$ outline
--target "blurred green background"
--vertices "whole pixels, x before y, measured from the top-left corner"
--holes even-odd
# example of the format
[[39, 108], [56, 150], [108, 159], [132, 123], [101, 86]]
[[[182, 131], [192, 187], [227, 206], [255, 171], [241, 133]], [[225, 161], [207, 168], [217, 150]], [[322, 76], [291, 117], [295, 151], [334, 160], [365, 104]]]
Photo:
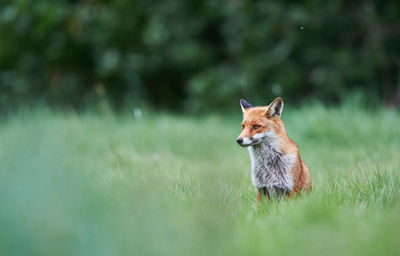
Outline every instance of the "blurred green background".
[[[300, 1], [132, 0], [0, 0], [0, 255], [108, 255], [219, 255], [328, 255], [400, 255], [400, 112], [395, 108], [400, 106], [400, 1], [340, 1], [304, 0]], [[277, 96], [282, 96], [287, 104], [282, 114], [289, 136], [298, 144], [302, 159], [311, 169], [313, 192], [295, 199], [278, 202], [265, 200], [257, 207], [250, 175], [250, 160], [246, 150], [238, 146], [235, 140], [240, 132], [241, 114], [238, 99], [245, 98], [255, 105], [265, 105]]]
[[287, 1], [233, 1], [120, 0], [116, 1], [98, 0], [75, 1], [59, 0], [2, 0], [0, 6], [0, 109], [4, 111], [17, 105], [41, 102], [55, 106], [65, 106], [80, 109], [105, 100], [115, 109], [145, 105], [152, 108], [179, 111], [229, 110], [237, 106], [237, 98], [250, 97], [255, 103], [261, 104], [279, 95], [293, 103], [299, 103], [315, 98], [326, 103], [338, 103], [350, 91], [362, 91], [370, 103], [400, 106], [399, 64], [400, 60], [400, 4], [396, 1], [323, 1], [319, 0]]

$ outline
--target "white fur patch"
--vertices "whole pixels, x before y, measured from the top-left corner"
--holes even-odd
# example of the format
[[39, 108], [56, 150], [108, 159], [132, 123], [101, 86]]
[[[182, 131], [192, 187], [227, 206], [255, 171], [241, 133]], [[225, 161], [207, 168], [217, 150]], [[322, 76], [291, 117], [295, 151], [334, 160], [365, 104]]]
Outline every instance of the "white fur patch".
[[248, 138], [243, 138], [242, 146], [243, 145], [244, 146], [248, 146], [252, 144], [254, 142]]
[[259, 134], [255, 134], [253, 137], [253, 140], [260, 140], [267, 136], [267, 133], [257, 133]]
[[253, 137], [255, 139], [260, 140], [257, 144], [251, 145], [249, 148], [252, 170], [252, 182], [257, 189], [261, 189], [265, 188], [268, 190], [269, 194], [275, 197], [282, 197], [282, 192], [287, 193], [293, 191], [293, 179], [289, 172], [294, 166], [297, 160], [297, 156], [294, 154], [289, 154], [283, 155], [279, 146], [279, 140], [273, 131], [269, 131], [269, 132], [258, 134]]

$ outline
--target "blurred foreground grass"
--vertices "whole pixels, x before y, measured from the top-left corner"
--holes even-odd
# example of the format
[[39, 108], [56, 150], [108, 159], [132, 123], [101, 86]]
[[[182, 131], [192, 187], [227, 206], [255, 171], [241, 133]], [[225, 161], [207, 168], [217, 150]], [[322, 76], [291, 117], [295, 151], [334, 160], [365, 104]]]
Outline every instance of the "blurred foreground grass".
[[21, 111], [4, 121], [0, 127], [0, 255], [299, 255], [400, 255], [400, 114], [386, 110], [367, 111], [349, 103], [339, 108], [328, 109], [316, 104], [296, 110], [286, 108], [283, 116], [289, 135], [299, 146], [303, 160], [310, 166], [313, 182], [313, 193], [294, 200], [279, 203], [265, 202], [256, 210], [255, 203], [255, 191], [251, 183], [248, 151], [236, 145], [235, 139], [240, 129], [241, 116], [214, 116], [198, 117], [146, 114], [139, 120], [129, 114], [119, 115], [80, 114], [39, 109], [31, 111]]

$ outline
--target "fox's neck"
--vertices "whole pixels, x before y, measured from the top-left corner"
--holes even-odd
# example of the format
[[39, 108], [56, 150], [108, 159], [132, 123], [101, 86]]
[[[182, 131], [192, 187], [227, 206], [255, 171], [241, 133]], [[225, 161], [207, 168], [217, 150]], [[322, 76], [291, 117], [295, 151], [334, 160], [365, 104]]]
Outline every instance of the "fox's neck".
[[276, 139], [263, 141], [259, 144], [258, 145], [250, 146], [249, 149], [250, 154], [257, 158], [253, 160], [258, 160], [257, 163], [271, 164], [277, 162], [275, 161], [279, 161], [282, 155], [282, 152], [279, 145], [279, 141], [277, 137]]
[[296, 161], [296, 155], [290, 154], [283, 154], [283, 153], [280, 147], [280, 142], [278, 136], [272, 136], [267, 138], [259, 144], [249, 147], [250, 158], [251, 158], [253, 184], [259, 189], [266, 187], [267, 189], [276, 188], [282, 189], [285, 191], [291, 191], [293, 187], [293, 182], [289, 173]]

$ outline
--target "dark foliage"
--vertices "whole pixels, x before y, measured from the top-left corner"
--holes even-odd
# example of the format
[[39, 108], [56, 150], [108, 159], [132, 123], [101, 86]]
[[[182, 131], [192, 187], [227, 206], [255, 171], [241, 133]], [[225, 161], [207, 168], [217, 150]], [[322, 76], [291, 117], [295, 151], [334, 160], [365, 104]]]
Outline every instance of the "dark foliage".
[[72, 1], [62, 0], [13, 0], [3, 2], [0, 7], [0, 105], [3, 110], [15, 105], [31, 103], [41, 100], [54, 105], [81, 107], [106, 98], [116, 107], [146, 103], [155, 107], [182, 110], [226, 109], [238, 106], [238, 99], [247, 98], [256, 104], [266, 103], [278, 95], [297, 103], [314, 96], [325, 102], [338, 102], [349, 91], [362, 90], [370, 100], [378, 100], [390, 104], [399, 104], [400, 98], [399, 74], [400, 56], [400, 4], [396, 1], [248, 1], [232, 0], [228, 1], [124, 0], [113, 1], [101, 0]]

